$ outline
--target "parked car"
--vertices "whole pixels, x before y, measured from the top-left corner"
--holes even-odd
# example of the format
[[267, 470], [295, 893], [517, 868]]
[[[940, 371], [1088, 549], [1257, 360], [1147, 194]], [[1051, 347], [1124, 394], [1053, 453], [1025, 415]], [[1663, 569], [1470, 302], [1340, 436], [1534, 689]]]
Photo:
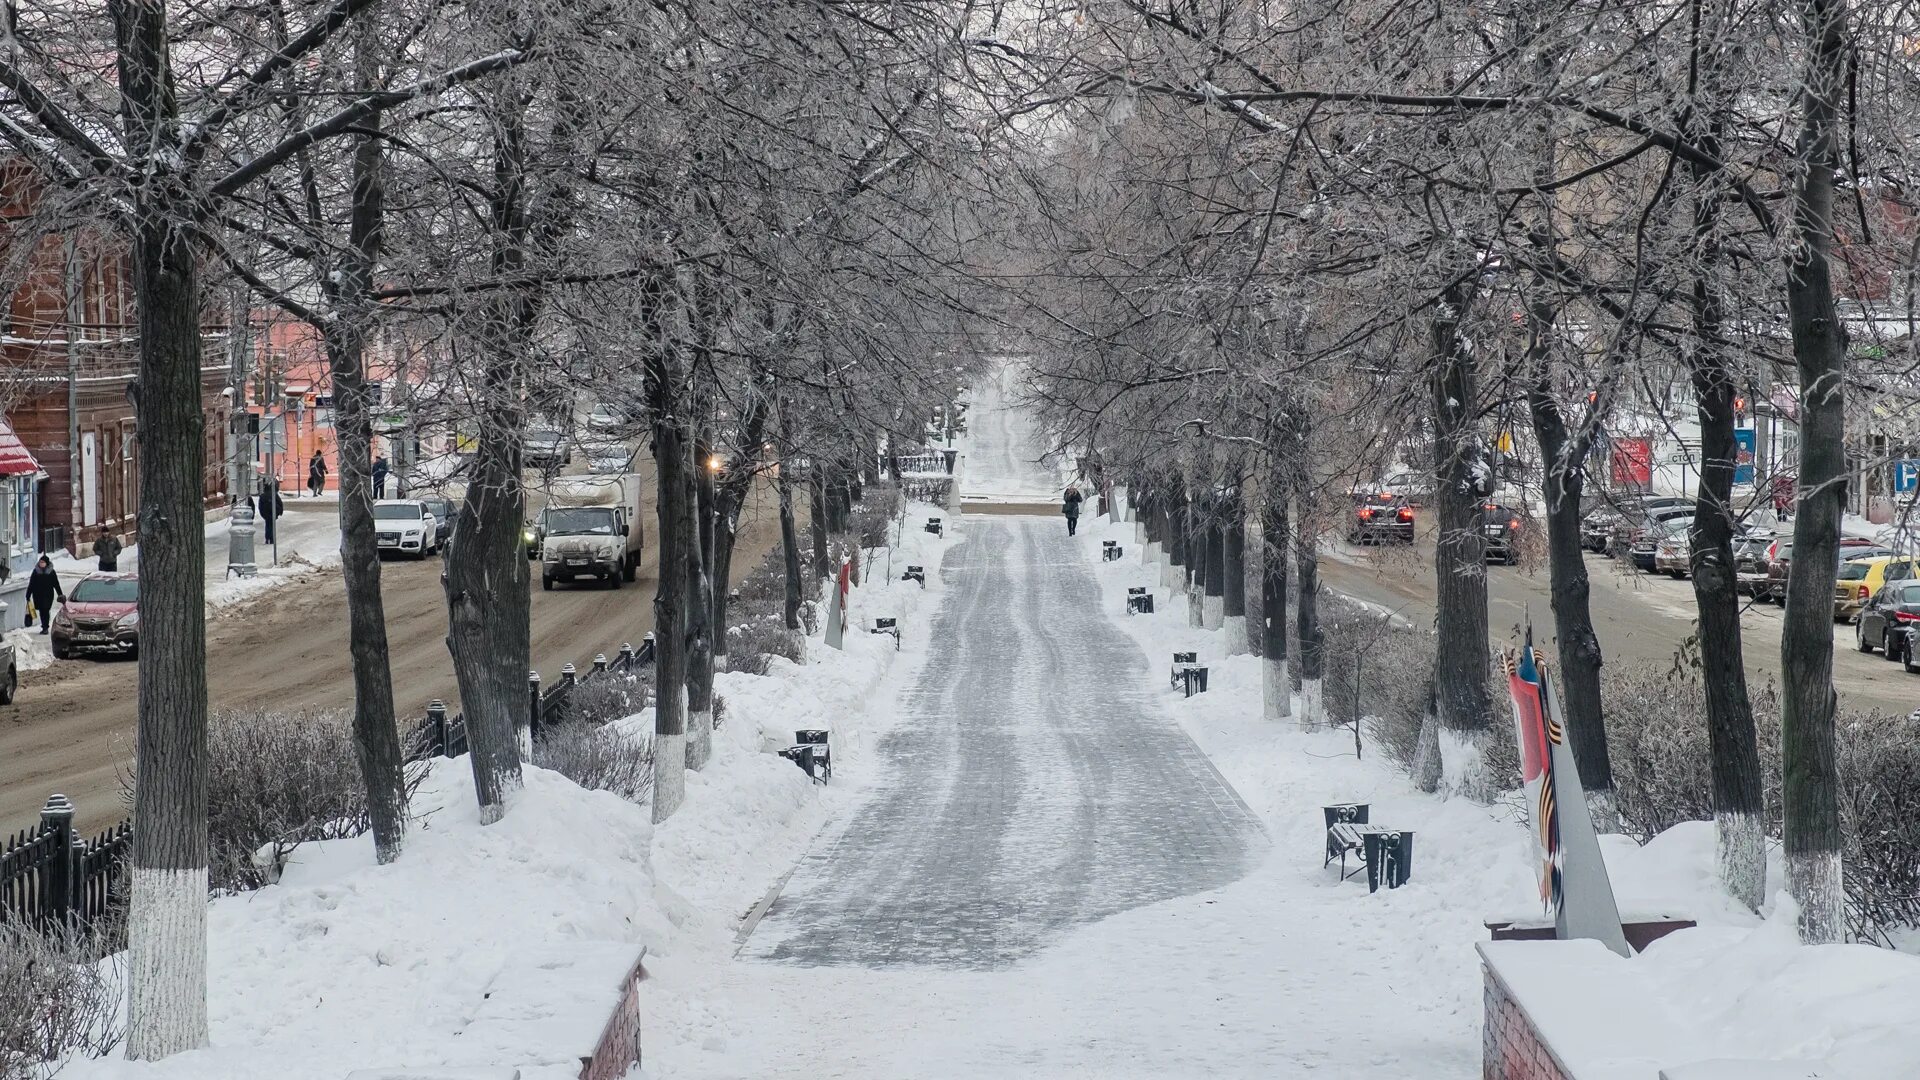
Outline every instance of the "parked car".
[[622, 442], [610, 441], [590, 444], [586, 447], [589, 471], [598, 474], [623, 474], [631, 471], [631, 464], [635, 455], [635, 450]]
[[572, 455], [564, 432], [557, 428], [543, 427], [532, 427], [527, 430], [523, 446], [523, 464], [526, 468], [543, 470], [559, 468], [571, 463]]
[[1415, 524], [1413, 509], [1389, 494], [1356, 492], [1353, 497], [1354, 507], [1348, 523], [1347, 542], [1358, 544], [1413, 543]]
[[1875, 592], [1863, 607], [1856, 623], [1856, 649], [1867, 654], [1878, 649], [1888, 660], [1901, 659], [1909, 672], [1920, 672], [1920, 664], [1916, 663], [1912, 647], [1912, 636], [1916, 626], [1920, 626], [1920, 583], [1910, 581], [1884, 586]]
[[1432, 497], [1434, 486], [1432, 476], [1419, 472], [1410, 471], [1391, 474], [1383, 478], [1378, 485], [1380, 490], [1409, 505], [1418, 506]]
[[1677, 539], [1680, 544], [1687, 544], [1686, 533], [1693, 520], [1691, 513], [1670, 516], [1650, 522], [1647, 526], [1636, 531], [1635, 538], [1629, 548], [1629, 556], [1635, 568], [1648, 573], [1659, 572], [1658, 555], [1661, 544]]
[[436, 522], [436, 546], [443, 546], [450, 540], [458, 510], [450, 498], [434, 496], [419, 500], [433, 516]]
[[1772, 534], [1753, 532], [1743, 534], [1735, 538], [1733, 549], [1735, 562], [1736, 592], [1759, 597], [1768, 578], [1768, 552], [1774, 542]]
[[[1790, 578], [1793, 546], [1791, 536], [1776, 539], [1769, 553], [1767, 578], [1760, 598], [1784, 604]], [[1839, 542], [1838, 558], [1841, 563], [1854, 559], [1893, 555], [1892, 551], [1868, 539], [1857, 537], [1842, 537]]]
[[15, 699], [18, 687], [18, 679], [15, 648], [11, 643], [0, 638], [0, 666], [4, 666], [4, 677], [0, 679], [0, 705], [12, 704]]
[[1597, 509], [1589, 512], [1581, 521], [1581, 546], [1586, 550], [1599, 554], [1612, 554], [1610, 547], [1613, 533], [1625, 518], [1618, 512], [1606, 509]]
[[587, 417], [587, 427], [597, 431], [606, 431], [620, 428], [628, 422], [627, 418], [619, 408], [606, 403], [595, 404]]
[[1870, 558], [1851, 558], [1842, 563], [1836, 580], [1834, 618], [1838, 621], [1851, 621], [1867, 606], [1869, 599], [1886, 586], [1920, 577], [1920, 559], [1910, 556], [1877, 556]]
[[[1691, 518], [1694, 507], [1691, 501], [1663, 499], [1651, 507], [1642, 506], [1626, 508], [1615, 528], [1611, 549], [1617, 557], [1622, 553], [1631, 554], [1635, 546], [1646, 540], [1644, 547], [1650, 554], [1654, 541], [1647, 540], [1647, 531], [1664, 522], [1682, 517]], [[1651, 569], [1650, 563], [1641, 569]]]
[[137, 656], [139, 641], [138, 578], [136, 573], [106, 573], [89, 575], [73, 586], [51, 622], [50, 631], [52, 651], [55, 658], [66, 659], [82, 652], [107, 652], [131, 657]]
[[1652, 568], [1654, 572], [1664, 573], [1678, 580], [1686, 578], [1691, 570], [1692, 536], [1691, 528], [1694, 517], [1680, 517], [1663, 524], [1656, 542]]
[[440, 549], [440, 538], [437, 520], [422, 500], [379, 500], [373, 505], [377, 550], [381, 554], [391, 553], [408, 554], [422, 559]]
[[1519, 546], [1524, 526], [1524, 520], [1519, 510], [1505, 505], [1492, 503], [1484, 505], [1483, 532], [1487, 560], [1500, 562], [1506, 565], [1513, 565], [1518, 562]]

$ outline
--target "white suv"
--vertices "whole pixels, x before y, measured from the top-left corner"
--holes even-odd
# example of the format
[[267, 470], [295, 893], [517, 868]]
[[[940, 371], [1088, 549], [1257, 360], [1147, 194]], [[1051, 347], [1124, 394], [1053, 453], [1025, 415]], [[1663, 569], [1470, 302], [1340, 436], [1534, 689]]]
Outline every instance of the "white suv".
[[379, 553], [397, 552], [421, 558], [438, 550], [438, 521], [422, 501], [414, 500], [379, 500], [374, 505], [374, 522]]

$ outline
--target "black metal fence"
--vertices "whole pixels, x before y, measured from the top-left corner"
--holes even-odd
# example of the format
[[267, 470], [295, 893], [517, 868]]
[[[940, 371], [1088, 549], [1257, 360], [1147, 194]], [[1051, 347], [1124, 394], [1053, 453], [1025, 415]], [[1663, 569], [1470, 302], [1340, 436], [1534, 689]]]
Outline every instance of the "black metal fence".
[[[605, 654], [597, 655], [588, 671], [580, 675], [572, 663], [566, 664], [558, 681], [544, 689], [538, 671], [529, 672], [528, 722], [533, 735], [563, 718], [571, 694], [576, 687], [613, 675], [627, 675], [652, 666], [655, 656], [654, 634], [649, 633], [639, 649], [625, 642], [611, 661]], [[444, 703], [437, 700], [429, 704], [427, 716], [406, 734], [404, 741], [408, 761], [421, 761], [436, 757], [459, 757], [470, 751], [464, 714], [449, 715]]]
[[63, 795], [57, 794], [47, 800], [38, 826], [13, 834], [0, 852], [0, 921], [26, 921], [39, 928], [83, 925], [96, 921], [119, 904], [127, 886], [127, 859], [133, 838], [130, 818], [88, 839], [73, 829], [75, 806]]

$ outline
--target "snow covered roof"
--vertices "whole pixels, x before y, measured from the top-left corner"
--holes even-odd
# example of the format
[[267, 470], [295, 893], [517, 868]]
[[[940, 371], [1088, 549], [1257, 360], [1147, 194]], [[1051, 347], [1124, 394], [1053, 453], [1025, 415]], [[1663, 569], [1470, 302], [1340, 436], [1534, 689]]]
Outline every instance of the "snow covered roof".
[[42, 471], [39, 464], [5, 419], [0, 419], [0, 476], [34, 475]]

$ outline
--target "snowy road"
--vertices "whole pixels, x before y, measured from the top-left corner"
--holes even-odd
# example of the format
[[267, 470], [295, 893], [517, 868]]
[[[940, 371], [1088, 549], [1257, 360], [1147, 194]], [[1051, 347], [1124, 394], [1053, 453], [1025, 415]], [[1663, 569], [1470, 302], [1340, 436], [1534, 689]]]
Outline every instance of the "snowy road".
[[969, 433], [967, 456], [961, 483], [962, 497], [1010, 501], [1037, 500], [1044, 503], [1055, 500], [1064, 486], [1050, 469], [1038, 464], [1047, 447], [1045, 441], [1033, 432], [1024, 414], [1011, 407], [1010, 399], [1016, 392], [1020, 369], [1010, 362], [976, 389], [968, 417]]
[[949, 592], [930, 632], [938, 647], [901, 704], [907, 715], [881, 745], [885, 781], [834, 837], [817, 844], [751, 938], [742, 955], [814, 965], [1002, 967], [1032, 955], [1065, 930], [1130, 909], [1223, 886], [1247, 874], [1267, 846], [1258, 826], [1237, 795], [1156, 702], [1145, 656], [1105, 615], [1089, 566], [1055, 519], [971, 517], [966, 541], [950, 551], [941, 570]]

